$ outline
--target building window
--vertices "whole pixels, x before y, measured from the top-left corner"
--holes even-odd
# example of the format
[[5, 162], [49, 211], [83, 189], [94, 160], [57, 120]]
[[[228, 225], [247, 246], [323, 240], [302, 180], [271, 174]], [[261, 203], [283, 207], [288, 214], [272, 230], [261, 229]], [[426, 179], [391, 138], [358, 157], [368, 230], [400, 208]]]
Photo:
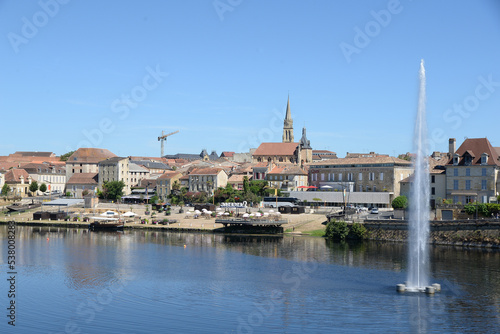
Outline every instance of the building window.
[[384, 173], [382, 172], [380, 172], [380, 181], [383, 181], [384, 177]]
[[369, 179], [370, 181], [374, 181], [375, 177], [375, 173], [370, 172], [369, 175]]
[[362, 173], [359, 173], [359, 181], [362, 181], [363, 177], [362, 178]]
[[453, 180], [453, 190], [458, 190], [458, 180]]
[[471, 188], [471, 180], [466, 180], [466, 190], [470, 190]]
[[458, 176], [458, 168], [454, 168], [453, 175], [454, 176]]
[[435, 187], [432, 187], [431, 190], [431, 195], [435, 195]]
[[376, 186], [373, 186], [373, 192], [376, 192], [376, 188], [377, 190]]
[[453, 203], [455, 203], [455, 204], [459, 202], [459, 196], [454, 195], [453, 198]]
[[482, 176], [487, 176], [487, 169], [486, 168], [482, 168]]
[[321, 181], [324, 181], [325, 177], [325, 175], [323, 172], [321, 175]]
[[340, 172], [338, 175], [338, 181], [342, 181], [342, 175]]
[[347, 176], [347, 180], [349, 181], [353, 181], [353, 173], [348, 173]]
[[487, 190], [487, 180], [481, 180], [481, 189], [483, 190]]
[[431, 178], [431, 183], [435, 183], [435, 175], [432, 175]]
[[470, 168], [466, 168], [466, 176], [470, 176]]

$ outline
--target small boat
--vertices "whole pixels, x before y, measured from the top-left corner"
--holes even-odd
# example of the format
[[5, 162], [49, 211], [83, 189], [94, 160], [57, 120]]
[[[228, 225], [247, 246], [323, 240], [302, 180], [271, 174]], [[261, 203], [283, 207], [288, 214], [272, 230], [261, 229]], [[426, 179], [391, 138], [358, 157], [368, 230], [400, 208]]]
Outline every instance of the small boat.
[[89, 224], [89, 229], [94, 231], [101, 230], [116, 230], [123, 229], [124, 225], [123, 221], [117, 218], [91, 217], [93, 218], [90, 218], [95, 220], [93, 222]]

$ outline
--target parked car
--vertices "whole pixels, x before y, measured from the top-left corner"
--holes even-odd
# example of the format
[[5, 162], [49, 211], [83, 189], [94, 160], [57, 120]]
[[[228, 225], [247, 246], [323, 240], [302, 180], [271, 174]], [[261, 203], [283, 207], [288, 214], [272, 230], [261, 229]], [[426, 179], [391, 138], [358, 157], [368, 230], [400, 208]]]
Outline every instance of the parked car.
[[371, 214], [378, 214], [379, 212], [378, 208], [374, 208], [371, 210]]

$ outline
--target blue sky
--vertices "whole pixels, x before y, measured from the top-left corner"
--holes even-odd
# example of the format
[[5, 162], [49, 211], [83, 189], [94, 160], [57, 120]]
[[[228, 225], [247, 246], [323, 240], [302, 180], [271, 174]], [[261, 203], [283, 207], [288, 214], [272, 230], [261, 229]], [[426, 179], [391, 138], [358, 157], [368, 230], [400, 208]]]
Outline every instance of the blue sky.
[[280, 141], [288, 93], [297, 141], [304, 125], [313, 149], [329, 149], [343, 157], [348, 152], [376, 152], [394, 155], [412, 150], [412, 135], [418, 96], [418, 73], [421, 59], [425, 60], [427, 79], [427, 106], [430, 149], [446, 151], [449, 137], [456, 137], [459, 145], [465, 137], [488, 137], [494, 146], [500, 146], [499, 116], [500, 102], [500, 3], [493, 0], [471, 1], [392, 0], [388, 1], [280, 0], [270, 1], [230, 0], [127, 1], [61, 0], [21, 1], [0, 1], [1, 70], [0, 89], [1, 130], [0, 156], [20, 150], [50, 151], [61, 154], [79, 147], [103, 147], [118, 155], [160, 156], [160, 144], [156, 139], [161, 132], [181, 131], [167, 139], [166, 153], [199, 153], [204, 148], [209, 151], [245, 151], [267, 141]]

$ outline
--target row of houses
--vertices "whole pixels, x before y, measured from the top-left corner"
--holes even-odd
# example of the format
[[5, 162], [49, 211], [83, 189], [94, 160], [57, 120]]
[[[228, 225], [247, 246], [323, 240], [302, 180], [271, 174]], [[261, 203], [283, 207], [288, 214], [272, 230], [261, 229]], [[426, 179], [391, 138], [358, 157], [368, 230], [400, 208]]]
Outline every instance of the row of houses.
[[[270, 187], [295, 194], [309, 190], [320, 190], [339, 193], [370, 193], [370, 197], [362, 196], [358, 198], [369, 198], [381, 206], [389, 206], [392, 199], [400, 195], [408, 195], [412, 183], [413, 167], [411, 161], [372, 152], [367, 154], [350, 153], [344, 158], [337, 158], [335, 152], [321, 151], [319, 156], [310, 151], [304, 135], [300, 143], [263, 143], [253, 152], [252, 161], [239, 162], [229, 159], [231, 152], [225, 152], [223, 157], [216, 159], [202, 159], [195, 160], [141, 157], [119, 157], [108, 150], [97, 148], [80, 148], [70, 156], [66, 162], [57, 161], [52, 154], [39, 152], [30, 160], [27, 155], [17, 152], [11, 156], [23, 158], [23, 162], [0, 160], [0, 169], [5, 168], [0, 175], [0, 185], [7, 182], [16, 195], [27, 196], [30, 182], [46, 183], [51, 191], [70, 192], [74, 198], [93, 193], [107, 181], [124, 181], [124, 199], [136, 200], [157, 194], [162, 200], [167, 200], [175, 183], [191, 192], [204, 192], [211, 194], [218, 188], [230, 185], [236, 189], [242, 189], [245, 176], [250, 180], [266, 180]], [[447, 198], [459, 203], [496, 201], [500, 184], [498, 177], [500, 166], [500, 148], [492, 146], [487, 138], [466, 139], [457, 150], [456, 139], [450, 139], [448, 153], [435, 153], [429, 158], [431, 205]]]

